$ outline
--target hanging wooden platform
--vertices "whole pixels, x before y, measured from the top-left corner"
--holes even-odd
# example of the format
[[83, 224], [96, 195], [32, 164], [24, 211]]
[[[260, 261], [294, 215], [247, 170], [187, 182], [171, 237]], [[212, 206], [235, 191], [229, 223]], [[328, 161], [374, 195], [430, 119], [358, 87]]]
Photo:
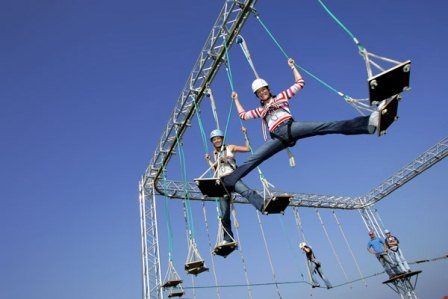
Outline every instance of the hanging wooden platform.
[[401, 96], [400, 95], [396, 95], [392, 97], [392, 98], [379, 112], [379, 119], [377, 131], [378, 132], [378, 136], [384, 135], [387, 131], [386, 131], [392, 124], [392, 123], [398, 119], [398, 103], [401, 98]]
[[408, 60], [394, 67], [368, 79], [369, 95], [370, 104], [372, 105], [373, 102], [380, 102], [395, 95], [399, 94], [405, 90], [409, 89], [410, 75], [410, 70], [411, 62], [412, 61]]
[[181, 282], [182, 284], [182, 280], [168, 280], [170, 281], [166, 281], [162, 286], [162, 288], [169, 288], [174, 287], [180, 284]]
[[179, 297], [183, 296], [184, 295], [184, 291], [172, 291], [174, 292], [170, 292], [168, 295], [168, 298]]
[[214, 249], [212, 253], [216, 255], [223, 256], [224, 258], [228, 256], [231, 253], [238, 247], [238, 243], [236, 242], [232, 242], [222, 245], [217, 245]]
[[220, 179], [216, 178], [203, 178], [199, 179], [194, 179], [194, 180], [198, 186], [198, 187], [202, 193], [203, 194], [208, 197], [219, 197], [230, 196], [229, 192], [227, 192], [227, 190], [224, 186]]
[[383, 282], [383, 284], [393, 283], [394, 282], [401, 279], [406, 279], [419, 274], [423, 271], [418, 270], [420, 271], [416, 271], [408, 272], [397, 275], [390, 279]]
[[291, 198], [294, 196], [286, 194], [281, 194], [283, 195], [275, 195], [268, 200], [265, 204], [262, 211], [263, 214], [276, 214], [281, 213], [283, 214], [285, 209], [286, 209], [290, 202]]
[[206, 271], [210, 270], [208, 268], [204, 266], [204, 261], [202, 260], [198, 261], [195, 261], [185, 264], [185, 269], [189, 275], [190, 274], [197, 275], [205, 271]]

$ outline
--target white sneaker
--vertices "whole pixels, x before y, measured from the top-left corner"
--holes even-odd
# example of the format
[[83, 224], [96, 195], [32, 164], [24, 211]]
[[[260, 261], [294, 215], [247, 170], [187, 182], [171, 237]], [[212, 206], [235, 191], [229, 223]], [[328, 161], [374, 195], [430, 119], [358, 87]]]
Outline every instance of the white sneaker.
[[379, 123], [379, 111], [373, 111], [369, 118], [368, 127], [368, 131], [370, 134], [374, 134], [378, 127]]
[[378, 111], [374, 111], [374, 113], [373, 111], [369, 118], [369, 126], [374, 126], [376, 128], [378, 127], [379, 119], [379, 113]]

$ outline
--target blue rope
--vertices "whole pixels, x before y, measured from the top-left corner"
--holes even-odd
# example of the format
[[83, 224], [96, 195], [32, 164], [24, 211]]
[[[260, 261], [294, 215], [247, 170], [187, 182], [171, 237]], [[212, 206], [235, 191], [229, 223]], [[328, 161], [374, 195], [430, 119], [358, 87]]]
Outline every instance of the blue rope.
[[186, 195], [185, 204], [187, 225], [190, 232], [190, 238], [194, 238], [194, 226], [192, 214], [187, 187], [187, 177], [185, 161], [185, 156], [180, 142], [178, 138], [177, 146], [178, 145], [179, 156], [180, 164], [182, 171], [182, 175], [184, 183], [184, 190]]
[[196, 101], [192, 101], [194, 102], [195, 109], [196, 111], [196, 115], [198, 122], [202, 139], [206, 154], [209, 150], [208, 147], [208, 142], [207, 138], [203, 124], [201, 116], [200, 117], [201, 113], [200, 107], [198, 107]]
[[321, 0], [318, 0], [318, 1], [324, 9], [337, 24], [349, 35], [358, 47], [360, 51], [362, 51], [366, 49], [360, 44], [358, 40], [354, 35], [330, 10]]
[[[173, 248], [173, 238], [171, 222], [168, 206], [168, 199], [166, 195], [164, 197], [164, 211], [167, 224], [168, 237], [169, 255], [169, 260], [172, 261], [171, 252], [172, 254]], [[166, 194], [166, 176], [164, 175], [163, 174], [162, 187], [164, 191], [164, 194]]]
[[[339, 91], [309, 71], [303, 67], [297, 64], [295, 64], [296, 66], [314, 79], [329, 89], [345, 99], [351, 98], [349, 97], [343, 93]], [[288, 59], [289, 57], [285, 51], [276, 39], [271, 32], [263, 22], [259, 16], [260, 15], [256, 15], [257, 19], [264, 29], [268, 34], [286, 58]]]
[[[224, 42], [226, 59], [226, 64], [225, 66], [229, 84], [232, 91], [233, 92], [234, 90], [233, 77], [230, 64], [230, 58], [228, 52], [228, 48], [225, 40]], [[225, 129], [224, 134], [224, 138], [223, 143], [225, 143], [227, 135], [228, 127], [230, 122], [230, 118], [232, 113], [234, 102], [233, 104], [233, 100], [232, 99], [228, 114]]]

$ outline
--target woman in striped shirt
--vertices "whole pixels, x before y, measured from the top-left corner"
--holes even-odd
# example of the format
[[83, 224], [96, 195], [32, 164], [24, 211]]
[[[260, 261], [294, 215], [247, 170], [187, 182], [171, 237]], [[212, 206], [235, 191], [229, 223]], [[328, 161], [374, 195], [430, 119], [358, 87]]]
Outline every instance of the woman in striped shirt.
[[[241, 104], [237, 92], [231, 92], [240, 118], [244, 120], [259, 118], [263, 119], [263, 127], [264, 137], [267, 141], [259, 148], [242, 164], [234, 171], [230, 174], [222, 177], [225, 186], [231, 190], [237, 181], [248, 174], [252, 170], [269, 158], [278, 152], [288, 147], [294, 146], [297, 140], [318, 135], [335, 134], [353, 135], [364, 134], [373, 134], [378, 124], [378, 112], [374, 112], [369, 116], [361, 116], [350, 120], [319, 122], [310, 122], [294, 121], [289, 106], [289, 100], [299, 91], [304, 87], [304, 80], [295, 65], [294, 59], [289, 58], [288, 63], [293, 72], [295, 82], [291, 87], [275, 96], [272, 94], [267, 82], [262, 79], [256, 79], [252, 84], [252, 90], [260, 101], [261, 106], [252, 110], [246, 111]], [[266, 127], [268, 129], [271, 139], [267, 140]]]

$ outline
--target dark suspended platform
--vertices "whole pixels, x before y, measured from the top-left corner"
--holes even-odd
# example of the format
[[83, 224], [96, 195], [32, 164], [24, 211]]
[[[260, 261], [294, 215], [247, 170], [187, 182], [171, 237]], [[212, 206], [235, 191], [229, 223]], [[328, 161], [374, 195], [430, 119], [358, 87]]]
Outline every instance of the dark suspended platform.
[[223, 256], [224, 258], [228, 256], [231, 253], [238, 247], [238, 243], [236, 242], [231, 242], [223, 244], [219, 245], [219, 243], [214, 249], [212, 253], [215, 255]]
[[183, 296], [185, 292], [183, 291], [173, 291], [168, 294], [168, 298], [178, 297], [182, 297]]
[[170, 280], [165, 282], [162, 286], [162, 288], [168, 288], [175, 287], [182, 283], [182, 280], [178, 279], [176, 280]]
[[281, 213], [283, 214], [285, 209], [286, 209], [290, 202], [291, 198], [294, 196], [286, 194], [281, 194], [283, 195], [274, 195], [269, 199], [266, 201], [262, 211], [262, 213], [266, 215], [269, 214], [276, 214]]
[[208, 197], [219, 197], [230, 196], [230, 194], [227, 190], [222, 182], [219, 178], [202, 178], [198, 179], [194, 179], [198, 187], [202, 193], [203, 194]]
[[400, 93], [408, 89], [409, 89], [410, 79], [410, 70], [411, 62], [412, 61], [408, 60], [393, 67], [383, 72], [368, 79], [369, 94], [370, 104], [374, 103], [378, 103], [384, 100]]
[[196, 261], [190, 262], [185, 264], [185, 271], [189, 274], [197, 275], [201, 273], [209, 270], [209, 268], [205, 267], [203, 259], [198, 261]]
[[394, 122], [399, 119], [398, 118], [398, 103], [402, 96], [398, 95], [394, 95], [386, 104], [386, 105], [379, 110], [379, 119], [377, 131], [379, 136], [386, 134], [387, 130], [392, 124]]
[[412, 277], [413, 276], [420, 274], [422, 271], [420, 270], [418, 271], [416, 271], [408, 272], [397, 275], [390, 279], [383, 282], [383, 284], [393, 283], [399, 280], [406, 279], [408, 279]]

